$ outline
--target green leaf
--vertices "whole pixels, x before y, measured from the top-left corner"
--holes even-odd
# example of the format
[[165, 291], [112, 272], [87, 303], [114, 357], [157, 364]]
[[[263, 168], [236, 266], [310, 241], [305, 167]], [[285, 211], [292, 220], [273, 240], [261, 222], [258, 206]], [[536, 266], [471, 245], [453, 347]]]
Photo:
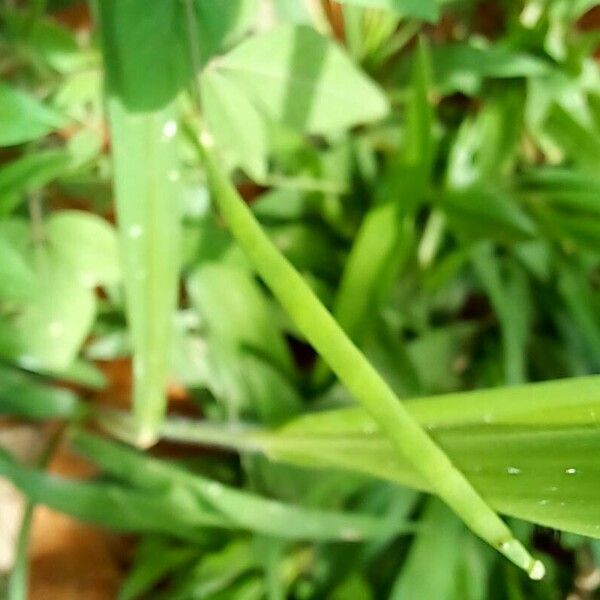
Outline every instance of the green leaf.
[[281, 331], [273, 319], [271, 306], [253, 277], [245, 269], [209, 262], [196, 269], [188, 281], [188, 289], [193, 302], [206, 324], [211, 335], [220, 340], [229, 339], [239, 348], [249, 349], [268, 358], [288, 373], [292, 373], [292, 360]]
[[194, 0], [197, 13], [197, 22], [198, 30], [197, 39], [202, 61], [207, 61], [213, 56], [239, 38], [254, 24], [259, 6], [258, 0]]
[[424, 529], [417, 534], [404, 565], [391, 590], [390, 600], [403, 600], [407, 598], [452, 598], [455, 586], [461, 552], [457, 552], [457, 548], [462, 548], [465, 530], [461, 522], [437, 499], [429, 499], [420, 521]]
[[82, 409], [75, 394], [69, 390], [43, 384], [38, 379], [19, 371], [0, 366], [0, 414], [4, 416], [16, 416], [28, 419], [39, 420], [62, 418], [70, 418], [80, 413]]
[[267, 175], [267, 132], [263, 118], [235, 81], [218, 73], [215, 69], [207, 69], [201, 77], [202, 101], [204, 114], [216, 142], [221, 149], [225, 160], [232, 167], [241, 167], [252, 177], [260, 181]]
[[[420, 424], [428, 429], [458, 467], [465, 473], [490, 504], [501, 512], [550, 527], [600, 538], [600, 492], [597, 485], [599, 473], [597, 461], [600, 444], [597, 428], [600, 417], [599, 377], [587, 377], [431, 397], [406, 402], [407, 409]], [[406, 460], [399, 460], [391, 444], [363, 409], [351, 408], [303, 415], [275, 432], [254, 429], [231, 432], [213, 426], [207, 429], [200, 424], [179, 425], [175, 438], [184, 441], [206, 442], [251, 452], [263, 452], [273, 461], [318, 469], [331, 468], [359, 472], [421, 489], [428, 488]]]
[[339, 3], [377, 9], [390, 10], [405, 18], [417, 18], [433, 22], [437, 20], [439, 15], [439, 4], [438, 0], [339, 0]]
[[[181, 490], [181, 496], [185, 491], [185, 497], [194, 498], [215, 510], [224, 524], [229, 527], [247, 529], [284, 538], [357, 541], [366, 538], [382, 535], [390, 522], [367, 514], [332, 512], [296, 506], [258, 496], [249, 492], [238, 490], [156, 459], [152, 459], [121, 444], [112, 443], [97, 436], [78, 431], [73, 434], [75, 448], [104, 469], [121, 479], [150, 494], [164, 489]], [[398, 531], [405, 529], [405, 524], [400, 524]]]
[[211, 386], [213, 393], [225, 403], [233, 419], [249, 409], [259, 415], [263, 421], [274, 423], [282, 420], [297, 412], [300, 406], [298, 395], [288, 379], [293, 373], [291, 357], [281, 331], [272, 318], [271, 307], [251, 275], [242, 269], [215, 263], [207, 263], [198, 268], [189, 279], [187, 289], [205, 327], [209, 346], [208, 361], [211, 368]]
[[596, 368], [600, 363], [600, 320], [598, 316], [598, 299], [591, 287], [586, 273], [576, 263], [570, 262], [559, 266], [557, 276], [558, 291], [564, 302], [585, 343], [590, 360]]
[[[101, 217], [78, 211], [60, 211], [52, 215], [42, 228], [43, 240], [32, 240], [31, 229], [25, 221], [18, 219], [7, 220], [0, 223], [0, 240], [4, 239], [13, 246], [13, 253], [7, 256], [4, 267], [8, 269], [10, 256], [20, 264], [28, 278], [26, 297], [20, 298], [23, 302], [11, 320], [12, 335], [16, 345], [10, 355], [24, 367], [35, 371], [63, 373], [73, 362], [93, 323], [96, 303], [93, 289], [96, 285], [114, 283], [120, 274], [116, 239], [111, 227]], [[11, 285], [8, 276], [2, 283]]]
[[527, 370], [526, 349], [530, 334], [532, 308], [528, 282], [523, 272], [514, 264], [503, 265], [493, 254], [493, 248], [487, 244], [481, 244], [473, 248], [472, 261], [477, 275], [490, 299], [501, 325], [504, 351], [504, 362], [505, 380], [507, 384], [512, 385], [523, 383], [527, 380]]
[[5, 84], [0, 82], [0, 146], [11, 146], [40, 138], [66, 125], [66, 119], [61, 115], [32, 97]]
[[577, 117], [556, 103], [551, 110], [544, 126], [546, 131], [555, 139], [565, 152], [571, 158], [584, 169], [593, 174], [597, 174], [598, 164], [598, 157], [600, 153], [600, 133], [577, 114]]
[[443, 211], [451, 228], [461, 237], [468, 240], [490, 239], [501, 241], [513, 241], [531, 238], [536, 232], [536, 225], [528, 215], [510, 195], [497, 188], [493, 189], [482, 185], [474, 185], [465, 189], [459, 190], [449, 190], [445, 192], [439, 204]]
[[118, 600], [134, 600], [148, 594], [167, 574], [182, 567], [187, 563], [191, 563], [197, 555], [197, 549], [193, 547], [177, 547], [167, 541], [159, 538], [150, 537], [141, 540], [136, 549], [134, 562], [119, 592]]
[[42, 369], [60, 372], [66, 369], [73, 361], [90, 329], [94, 319], [96, 302], [93, 291], [81, 285], [68, 268], [59, 264], [54, 268], [49, 260], [44, 260], [44, 265], [38, 269], [35, 298], [23, 306], [21, 311], [14, 321], [15, 333], [23, 351], [19, 359], [21, 366], [35, 370]]
[[2, 259], [0, 262], [0, 300], [19, 301], [30, 299], [35, 293], [36, 288], [34, 272], [24, 258], [19, 249], [15, 248], [10, 239], [4, 236], [0, 230], [0, 255]]
[[57, 262], [73, 272], [74, 276], [81, 285], [92, 288], [101, 285], [110, 285], [120, 281], [120, 266], [118, 242], [115, 230], [109, 223], [100, 217], [88, 212], [69, 210], [64, 210], [55, 213], [46, 221], [45, 230], [52, 254]]
[[276, 122], [310, 133], [333, 133], [358, 124], [379, 119], [385, 116], [389, 110], [388, 103], [381, 90], [356, 68], [337, 44], [305, 26], [281, 26], [266, 33], [252, 37], [218, 60], [217, 68], [233, 79], [252, 96], [268, 117]]
[[151, 111], [162, 107], [174, 99], [185, 80], [187, 74], [183, 67], [184, 49], [181, 44], [184, 34], [184, 3], [167, 0], [155, 0], [149, 10], [146, 0], [100, 0], [94, 4], [102, 35], [101, 39], [108, 91], [112, 95], [118, 96], [123, 105], [132, 111]]
[[172, 320], [177, 300], [180, 258], [182, 201], [177, 136], [177, 114], [173, 104], [152, 112], [142, 113], [131, 112], [115, 97], [109, 100], [109, 114], [112, 136], [114, 180], [118, 223], [121, 243], [127, 317], [132, 340], [134, 367], [134, 409], [138, 419], [141, 444], [150, 444], [166, 407], [165, 391], [170, 361], [170, 337], [173, 329]]
[[[210, 600], [222, 600], [237, 597], [237, 600], [253, 600], [254, 596], [242, 593], [238, 598], [234, 589], [241, 578], [244, 582], [243, 575], [252, 569], [256, 568], [259, 558], [250, 540], [239, 539], [228, 543], [218, 550], [205, 553], [197, 564], [188, 572], [187, 577], [178, 579], [172, 589], [168, 592], [170, 600], [185, 600], [189, 598], [210, 598]], [[265, 596], [261, 593], [258, 598]]]
[[192, 541], [202, 540], [205, 535], [204, 527], [223, 523], [212, 510], [207, 509], [179, 489], [167, 489], [151, 495], [147, 490], [138, 490], [114, 483], [73, 481], [50, 475], [34, 469], [29, 469], [18, 464], [4, 451], [0, 449], [0, 474], [9, 480], [33, 502], [70, 515], [80, 520], [93, 523], [119, 531], [157, 532]]
[[434, 80], [444, 93], [459, 91], [470, 94], [478, 89], [483, 79], [488, 78], [499, 79], [533, 77], [550, 73], [550, 66], [542, 60], [530, 54], [515, 52], [501, 46], [495, 45], [481, 47], [466, 43], [453, 43], [436, 46], [432, 49], [432, 63], [434, 71]]
[[5, 215], [13, 211], [22, 200], [23, 196], [28, 193], [34, 192], [66, 172], [69, 166], [69, 157], [66, 152], [58, 150], [49, 150], [24, 156], [7, 164], [0, 169], [0, 214]]

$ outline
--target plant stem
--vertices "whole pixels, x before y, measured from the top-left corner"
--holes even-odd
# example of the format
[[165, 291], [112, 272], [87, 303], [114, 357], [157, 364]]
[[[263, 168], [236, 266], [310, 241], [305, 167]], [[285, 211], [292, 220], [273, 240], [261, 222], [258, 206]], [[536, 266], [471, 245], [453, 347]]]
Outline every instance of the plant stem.
[[[432, 488], [465, 522], [476, 533], [535, 579], [540, 579], [544, 573], [544, 565], [535, 560], [445, 454], [413, 418], [397, 397], [321, 303], [299, 274], [268, 238], [219, 165], [211, 149], [200, 143], [199, 147], [216, 203], [231, 232], [264, 281], [300, 330], [350, 391], [363, 405], [392, 442], [398, 451], [422, 475]], [[203, 134], [203, 140], [210, 137]]]
[[[7, 600], [26, 600], [28, 597], [28, 554], [29, 538], [35, 505], [33, 501], [28, 501], [25, 510], [17, 542], [15, 562], [11, 571], [8, 586], [8, 593]], [[41, 468], [46, 467], [50, 461], [62, 438], [63, 432], [63, 427], [59, 431], [52, 436], [38, 463]]]

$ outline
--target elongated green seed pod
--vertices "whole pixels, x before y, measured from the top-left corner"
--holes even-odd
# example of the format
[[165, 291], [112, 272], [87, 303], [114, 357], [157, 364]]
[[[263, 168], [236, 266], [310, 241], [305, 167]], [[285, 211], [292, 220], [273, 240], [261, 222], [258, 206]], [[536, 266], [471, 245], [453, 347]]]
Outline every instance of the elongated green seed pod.
[[318, 299], [300, 275], [268, 238], [222, 169], [210, 146], [210, 136], [205, 134], [206, 143], [199, 146], [215, 201], [225, 222], [261, 277], [300, 330], [356, 399], [360, 401], [400, 453], [430, 485], [431, 489], [443, 499], [464, 521], [473, 531], [535, 579], [541, 579], [545, 571], [542, 563], [534, 559], [526, 549], [514, 536], [502, 519], [492, 510], [464, 476], [453, 464], [441, 448], [431, 439]]

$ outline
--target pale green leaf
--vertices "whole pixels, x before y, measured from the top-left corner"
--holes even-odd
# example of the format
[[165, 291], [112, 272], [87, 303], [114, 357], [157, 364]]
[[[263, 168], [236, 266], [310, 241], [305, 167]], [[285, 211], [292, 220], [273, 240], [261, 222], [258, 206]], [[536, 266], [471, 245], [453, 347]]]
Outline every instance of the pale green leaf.
[[0, 146], [10, 146], [37, 139], [46, 135], [55, 130], [65, 126], [66, 120], [63, 116], [31, 96], [11, 87], [4, 83], [0, 83]]
[[257, 101], [264, 112], [273, 120], [310, 133], [331, 133], [362, 123], [379, 119], [385, 116], [389, 109], [387, 101], [381, 90], [354, 66], [349, 58], [335, 42], [321, 36], [312, 29], [304, 26], [280, 26], [272, 31], [253, 37], [242, 43], [219, 60], [217, 68], [231, 77]]
[[235, 81], [220, 74], [214, 69], [209, 69], [202, 75], [201, 84], [203, 108], [206, 120], [226, 162], [232, 167], [241, 167], [252, 177], [260, 181], [267, 174], [267, 132], [263, 118]]
[[46, 235], [52, 252], [56, 261], [73, 272], [74, 276], [83, 287], [95, 287], [99, 285], [108, 285], [116, 283], [120, 278], [120, 267], [118, 242], [115, 230], [110, 224], [100, 217], [88, 212], [69, 210], [65, 210], [53, 214], [48, 220], [45, 226]]
[[16, 333], [23, 349], [19, 362], [23, 367], [35, 370], [44, 369], [60, 372], [67, 368], [73, 361], [91, 327], [95, 313], [95, 299], [93, 291], [81, 285], [66, 266], [58, 264], [53, 266], [48, 260], [38, 271], [35, 299], [24, 306], [15, 321]]
[[0, 233], [0, 256], [2, 257], [0, 261], [0, 299], [17, 301], [29, 299], [35, 292], [35, 274], [19, 250], [14, 247], [10, 239], [8, 239]]

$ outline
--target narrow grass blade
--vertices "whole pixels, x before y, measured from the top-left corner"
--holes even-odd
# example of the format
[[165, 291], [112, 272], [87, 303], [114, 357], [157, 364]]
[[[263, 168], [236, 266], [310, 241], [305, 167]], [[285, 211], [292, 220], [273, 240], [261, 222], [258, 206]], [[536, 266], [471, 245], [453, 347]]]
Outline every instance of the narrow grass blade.
[[[241, 528], [279, 537], [295, 539], [335, 540], [356, 541], [370, 537], [389, 534], [389, 522], [369, 515], [340, 513], [305, 508], [263, 498], [254, 494], [238, 490], [164, 462], [149, 458], [123, 445], [112, 443], [99, 437], [79, 431], [73, 434], [72, 440], [76, 449], [115, 476], [128, 482], [138, 489], [150, 493], [165, 489], [181, 488], [192, 497], [198, 498], [201, 503], [211, 507], [230, 528]], [[411, 530], [404, 524], [400, 524], [395, 533]]]
[[[405, 129], [406, 142], [404, 152], [387, 167], [387, 184], [382, 186], [382, 201], [371, 208], [365, 216], [354, 242], [343, 273], [332, 311], [334, 317], [351, 339], [360, 346], [364, 335], [372, 321], [373, 314], [386, 298], [392, 285], [408, 256], [414, 241], [414, 219], [411, 214], [419, 203], [429, 180], [434, 144], [432, 133], [433, 114], [427, 96], [430, 88], [429, 67], [429, 52], [422, 39], [415, 53]], [[325, 362], [321, 360], [317, 363], [313, 379], [317, 387], [325, 383], [329, 371]]]
[[113, 159], [113, 179], [123, 258], [127, 315], [132, 340], [134, 368], [134, 409], [138, 428], [137, 443], [142, 446], [152, 445], [166, 406], [165, 388], [168, 373], [171, 323], [178, 292], [181, 199], [177, 136], [178, 127], [175, 100], [188, 72], [181, 63], [180, 41], [176, 33], [182, 22], [184, 7], [169, 0], [158, 0], [149, 4], [141, 0], [103, 0], [92, 3], [100, 25], [100, 39], [103, 52]]
[[412, 417], [405, 407], [323, 306], [303, 279], [266, 236], [209, 149], [201, 145], [200, 149], [215, 200], [231, 232], [263, 279], [298, 327], [349, 390], [363, 405], [392, 442], [395, 455], [407, 461], [431, 487], [465, 522], [476, 533], [534, 578], [542, 578], [544, 569], [515, 538], [510, 530], [439, 447]]
[[39, 420], [58, 418], [71, 418], [83, 413], [85, 409], [79, 402], [76, 395], [72, 391], [43, 384], [39, 379], [16, 370], [0, 366], [0, 416], [16, 416], [28, 419]]
[[[28, 596], [28, 556], [29, 540], [35, 505], [34, 501], [29, 501], [26, 506], [21, 525], [17, 541], [15, 561], [10, 574], [8, 588], [8, 595], [7, 600], [27, 600]], [[53, 436], [39, 460], [40, 467], [45, 467], [52, 457], [56, 448], [62, 437], [62, 430]]]
[[17, 464], [6, 452], [0, 450], [0, 475], [8, 479], [34, 503], [39, 503], [79, 519], [120, 531], [157, 532], [196, 542], [204, 537], [204, 527], [227, 526], [227, 522], [211, 510], [202, 506], [197, 499], [193, 499], [179, 489], [163, 489], [154, 494], [109, 482], [87, 482], [68, 480]]
[[176, 305], [179, 260], [180, 220], [179, 168], [176, 139], [177, 125], [175, 109], [172, 105], [149, 113], [132, 113], [115, 97], [108, 100], [112, 135], [114, 180], [118, 219], [123, 255], [127, 313], [132, 340], [134, 368], [134, 408], [138, 429], [138, 443], [143, 446], [150, 445], [155, 439], [157, 429], [163, 417], [166, 405], [165, 387], [167, 382], [169, 359], [168, 352], [173, 313]]

